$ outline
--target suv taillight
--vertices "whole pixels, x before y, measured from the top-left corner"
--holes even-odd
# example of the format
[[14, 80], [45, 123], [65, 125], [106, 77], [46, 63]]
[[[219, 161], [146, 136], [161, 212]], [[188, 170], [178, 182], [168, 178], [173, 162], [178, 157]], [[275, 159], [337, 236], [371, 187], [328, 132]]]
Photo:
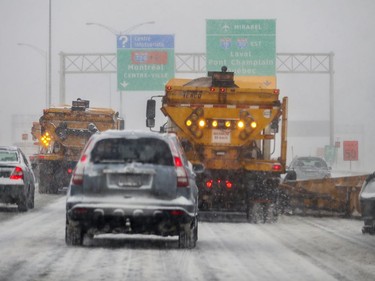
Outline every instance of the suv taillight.
[[72, 179], [72, 183], [75, 185], [83, 185], [83, 174], [74, 173]]
[[87, 157], [84, 153], [80, 159], [75, 168], [73, 172], [72, 179], [72, 183], [75, 185], [83, 185], [84, 173], [84, 162], [86, 161]]
[[10, 174], [10, 179], [15, 180], [24, 179], [24, 176], [23, 171], [21, 167], [16, 166], [11, 175]]
[[189, 183], [186, 171], [183, 165], [182, 160], [178, 157], [174, 157], [175, 165], [177, 176], [177, 187], [186, 187], [190, 184]]

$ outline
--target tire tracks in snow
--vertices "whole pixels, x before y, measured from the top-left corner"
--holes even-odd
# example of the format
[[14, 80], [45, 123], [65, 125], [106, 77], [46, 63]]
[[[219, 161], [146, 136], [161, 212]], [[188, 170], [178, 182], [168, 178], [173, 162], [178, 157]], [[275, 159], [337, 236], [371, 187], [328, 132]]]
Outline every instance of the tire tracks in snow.
[[[368, 260], [373, 261], [375, 258], [375, 254], [369, 251], [365, 244], [356, 240], [352, 237], [338, 232], [340, 229], [332, 229], [322, 224], [319, 219], [307, 217], [295, 217], [287, 219], [280, 223], [279, 232], [275, 232], [275, 238], [292, 250], [301, 257], [307, 259], [336, 279], [345, 281], [350, 280], [375, 280], [375, 267], [370, 263], [368, 267], [362, 263]], [[362, 249], [356, 249], [358, 245]], [[286, 238], [291, 236], [291, 240]]]
[[[337, 232], [332, 226], [330, 227], [326, 226], [326, 223], [322, 223], [326, 221], [324, 220], [316, 220], [312, 221], [308, 220], [304, 220], [304, 223], [308, 224], [314, 227], [316, 227], [328, 233], [348, 242], [355, 244], [362, 247], [366, 249], [372, 248], [375, 252], [375, 239], [369, 240], [371, 239], [366, 239], [364, 242], [361, 238], [359, 241], [358, 237], [346, 235], [341, 232]], [[363, 237], [373, 237], [370, 235], [364, 235], [361, 233], [361, 229], [358, 229], [358, 234], [359, 234]], [[337, 219], [333, 222], [337, 223]], [[303, 220], [300, 217], [299, 220]]]

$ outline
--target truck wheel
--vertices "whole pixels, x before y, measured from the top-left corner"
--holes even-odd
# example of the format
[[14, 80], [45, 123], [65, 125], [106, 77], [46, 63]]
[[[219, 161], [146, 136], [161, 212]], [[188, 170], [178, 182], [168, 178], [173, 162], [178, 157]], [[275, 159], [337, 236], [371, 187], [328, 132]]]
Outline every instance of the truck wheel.
[[263, 206], [263, 222], [266, 223], [273, 223], [277, 222], [278, 218], [278, 209], [276, 205], [277, 204], [267, 203]]
[[39, 185], [39, 193], [43, 194], [46, 193], [47, 193], [48, 185], [48, 178], [47, 174], [46, 174], [42, 172], [40, 172]]
[[197, 225], [194, 223], [191, 224], [183, 225], [180, 226], [179, 237], [179, 248], [184, 249], [190, 249], [195, 248], [197, 239], [197, 230], [196, 232]]
[[262, 208], [261, 207], [259, 203], [249, 203], [247, 209], [247, 221], [250, 223], [252, 223], [257, 224], [260, 219], [260, 212]]
[[50, 194], [51, 193], [55, 193], [53, 190], [54, 184], [55, 186], [56, 176], [54, 170], [54, 169], [51, 163], [41, 163], [40, 166], [40, 174], [39, 189], [39, 193], [46, 193]]
[[81, 246], [83, 243], [83, 232], [80, 226], [79, 225], [75, 226], [74, 226], [70, 224], [66, 223], [65, 234], [65, 239], [66, 245], [71, 246]]
[[59, 190], [63, 188], [64, 185], [63, 182], [64, 177], [58, 172], [57, 172], [54, 177], [51, 184], [50, 185], [49, 189], [49, 193], [54, 194], [58, 194]]
[[40, 177], [38, 184], [38, 192], [41, 194], [45, 193], [45, 187], [42, 179]]

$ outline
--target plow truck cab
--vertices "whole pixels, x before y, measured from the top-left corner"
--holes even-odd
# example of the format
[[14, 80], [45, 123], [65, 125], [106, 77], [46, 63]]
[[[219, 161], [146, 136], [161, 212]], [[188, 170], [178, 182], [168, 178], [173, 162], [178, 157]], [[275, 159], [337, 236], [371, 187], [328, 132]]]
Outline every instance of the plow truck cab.
[[124, 125], [123, 119], [120, 118], [117, 112], [109, 108], [90, 108], [88, 100], [77, 99], [73, 101], [71, 106], [50, 107], [44, 110], [39, 122], [34, 122], [31, 133], [36, 140], [39, 146], [39, 152], [34, 158], [39, 184], [39, 193], [56, 193], [64, 187], [68, 186], [72, 172], [79, 158], [81, 151], [92, 134], [110, 129], [123, 129]]

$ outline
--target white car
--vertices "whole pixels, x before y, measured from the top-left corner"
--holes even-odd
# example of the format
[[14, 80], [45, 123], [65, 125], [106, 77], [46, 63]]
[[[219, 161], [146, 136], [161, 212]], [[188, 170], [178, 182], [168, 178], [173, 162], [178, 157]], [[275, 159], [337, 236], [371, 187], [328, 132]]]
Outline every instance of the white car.
[[329, 167], [327, 163], [323, 158], [310, 156], [302, 156], [300, 157], [295, 157], [287, 168], [287, 172], [286, 176], [284, 180], [299, 180], [318, 179], [331, 178], [331, 167]]
[[0, 202], [11, 204], [18, 204], [18, 211], [24, 212], [30, 209], [34, 208], [35, 180], [35, 177], [29, 161], [20, 148], [12, 146], [0, 146]]

